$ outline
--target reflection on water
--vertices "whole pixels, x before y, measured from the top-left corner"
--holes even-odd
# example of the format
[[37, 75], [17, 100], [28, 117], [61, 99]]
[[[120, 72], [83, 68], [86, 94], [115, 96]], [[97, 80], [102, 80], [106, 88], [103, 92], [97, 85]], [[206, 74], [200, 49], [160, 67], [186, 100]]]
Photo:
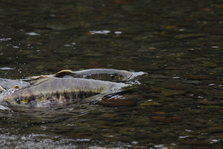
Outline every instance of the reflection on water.
[[105, 35], [110, 33], [110, 31], [108, 30], [103, 30], [99, 31], [90, 31], [90, 34], [94, 35], [95, 34], [105, 34]]
[[39, 36], [40, 34], [33, 32], [29, 32], [25, 34], [28, 34], [26, 35], [35, 36]]
[[[100, 105], [72, 105], [55, 109], [15, 109], [15, 112], [0, 111], [0, 128], [1, 133], [0, 140], [6, 147], [11, 148], [18, 144], [22, 149], [28, 146], [37, 147], [43, 145], [53, 148], [66, 148], [85, 147], [94, 148], [101, 147], [110, 148], [114, 147], [121, 148], [155, 148], [159, 149], [190, 148], [221, 148], [223, 140], [222, 126], [223, 98], [222, 58], [223, 50], [222, 36], [223, 30], [222, 26], [223, 22], [222, 12], [223, 4], [221, 0], [211, 1], [206, 0], [200, 1], [192, 1], [184, 0], [180, 2], [173, 0], [161, 0], [157, 1], [147, 0], [136, 1], [124, 0], [116, 0], [87, 2], [79, 0], [73, 0], [58, 1], [54, 0], [44, 1], [13, 1], [8, 2], [0, 0], [0, 78], [23, 78], [29, 76], [44, 74], [51, 74], [63, 69], [79, 70], [89, 68], [113, 68], [149, 72], [148, 76], [139, 79], [142, 85], [132, 91], [140, 95], [137, 106], [123, 107], [108, 107]], [[55, 138], [57, 135], [60, 139]]]
[[3, 71], [13, 70], [15, 68], [5, 67], [0, 67], [0, 70]]

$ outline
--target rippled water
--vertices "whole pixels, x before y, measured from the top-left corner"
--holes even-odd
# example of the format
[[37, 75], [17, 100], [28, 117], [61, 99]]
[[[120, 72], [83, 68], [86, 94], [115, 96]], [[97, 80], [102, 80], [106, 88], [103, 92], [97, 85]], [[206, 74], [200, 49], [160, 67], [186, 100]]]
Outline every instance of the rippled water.
[[134, 94], [141, 95], [137, 97], [138, 103], [134, 106], [110, 107], [90, 104], [72, 105], [51, 109], [27, 109], [19, 108], [11, 112], [0, 112], [0, 148], [59, 148], [133, 148], [178, 149], [197, 148], [202, 149], [217, 148], [221, 149], [223, 145], [223, 127], [222, 123], [223, 101], [223, 79], [222, 74], [223, 36], [223, 2], [219, 0], [207, 1], [185, 0], [181, 1], [173, 0], [141, 0], [137, 1], [125, 0], [110, 0], [106, 1], [98, 0], [91, 1], [71, 0], [58, 1], [54, 0], [45, 0], [37, 1], [29, 0], [18, 1], [14, 0], [6, 1], [0, 0], [0, 78], [23, 78], [29, 76], [44, 74], [51, 74], [63, 69], [77, 70], [91, 68], [110, 68], [148, 72], [149, 75], [138, 79], [143, 84], [133, 90]]

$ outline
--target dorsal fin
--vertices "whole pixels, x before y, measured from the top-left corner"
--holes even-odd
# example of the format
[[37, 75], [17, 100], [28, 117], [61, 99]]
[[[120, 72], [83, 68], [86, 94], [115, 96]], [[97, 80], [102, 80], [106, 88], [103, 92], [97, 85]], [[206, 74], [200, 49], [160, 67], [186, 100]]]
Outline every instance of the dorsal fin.
[[37, 85], [45, 81], [50, 79], [52, 77], [46, 77], [42, 76], [44, 77], [40, 77], [36, 79], [31, 81], [32, 86], [33, 85]]
[[66, 69], [64, 70], [62, 70], [56, 73], [55, 76], [56, 77], [62, 78], [63, 77], [67, 75], [70, 75], [74, 72], [72, 70]]

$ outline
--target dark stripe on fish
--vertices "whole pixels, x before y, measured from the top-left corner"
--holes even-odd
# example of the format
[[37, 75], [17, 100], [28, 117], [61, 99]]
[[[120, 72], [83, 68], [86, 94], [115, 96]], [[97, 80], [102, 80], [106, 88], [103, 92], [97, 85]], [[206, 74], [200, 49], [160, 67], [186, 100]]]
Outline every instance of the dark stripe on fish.
[[49, 103], [51, 105], [60, 104], [75, 103], [79, 101], [78, 99], [82, 99], [96, 95], [100, 93], [89, 92], [85, 92], [81, 91], [79, 92], [65, 92], [61, 93], [57, 92], [47, 95], [40, 96], [35, 97], [35, 96], [24, 97], [20, 97], [15, 99], [16, 103], [19, 104], [30, 105], [31, 107], [36, 106], [37, 103]]

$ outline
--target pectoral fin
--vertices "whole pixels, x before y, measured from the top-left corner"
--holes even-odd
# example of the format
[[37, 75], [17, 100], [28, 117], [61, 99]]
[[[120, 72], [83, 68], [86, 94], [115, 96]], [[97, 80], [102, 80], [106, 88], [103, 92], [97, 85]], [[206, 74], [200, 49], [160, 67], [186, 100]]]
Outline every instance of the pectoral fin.
[[0, 92], [5, 91], [5, 90], [1, 85], [0, 88]]

